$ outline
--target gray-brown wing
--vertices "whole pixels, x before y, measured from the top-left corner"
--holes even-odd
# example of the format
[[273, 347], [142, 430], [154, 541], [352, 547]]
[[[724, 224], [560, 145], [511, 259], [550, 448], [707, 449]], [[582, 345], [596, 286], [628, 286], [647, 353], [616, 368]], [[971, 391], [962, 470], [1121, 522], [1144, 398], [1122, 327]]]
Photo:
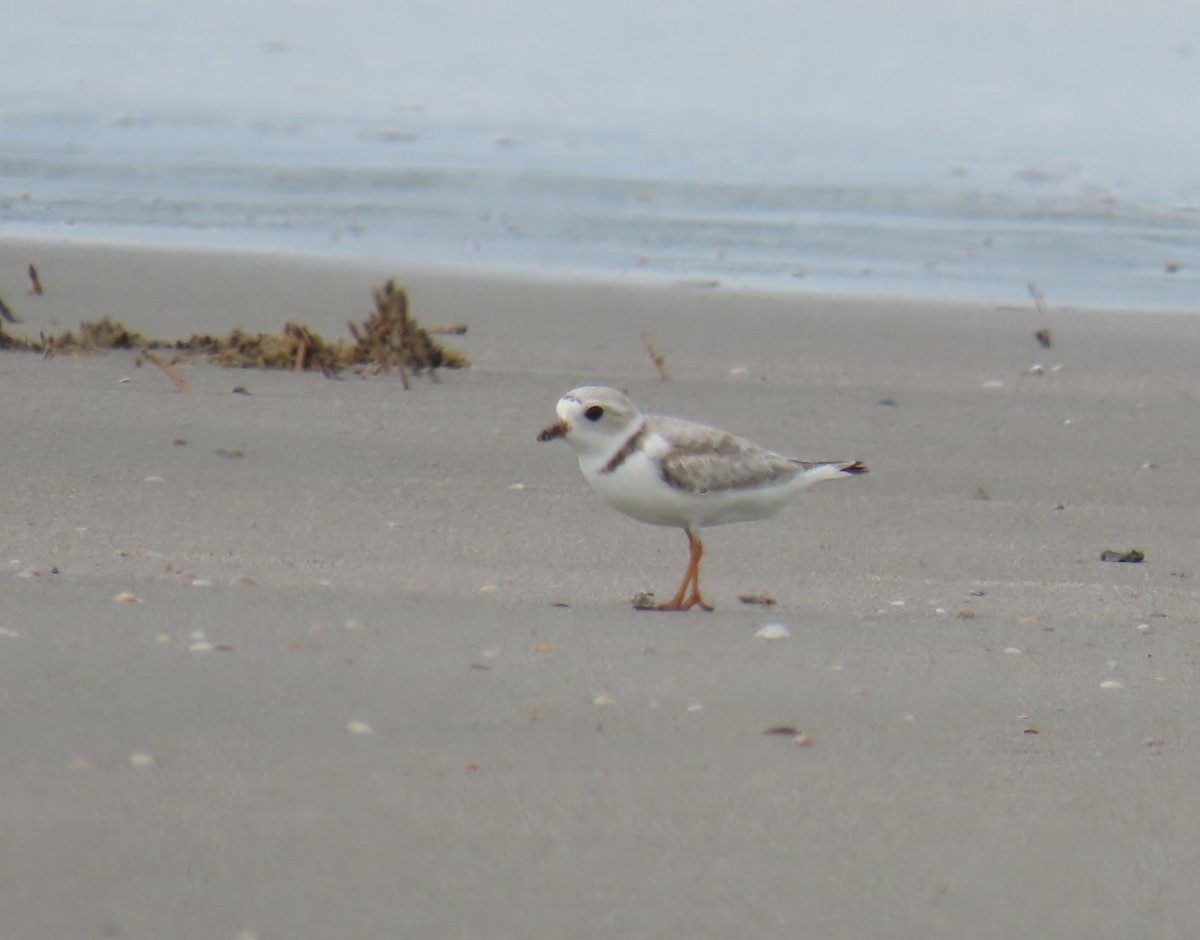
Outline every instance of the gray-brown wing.
[[672, 486], [686, 492], [698, 494], [750, 487], [789, 480], [802, 470], [801, 466], [785, 457], [762, 448], [740, 437], [702, 425], [677, 419], [654, 416], [656, 430], [668, 438], [673, 446], [663, 458], [663, 478]]

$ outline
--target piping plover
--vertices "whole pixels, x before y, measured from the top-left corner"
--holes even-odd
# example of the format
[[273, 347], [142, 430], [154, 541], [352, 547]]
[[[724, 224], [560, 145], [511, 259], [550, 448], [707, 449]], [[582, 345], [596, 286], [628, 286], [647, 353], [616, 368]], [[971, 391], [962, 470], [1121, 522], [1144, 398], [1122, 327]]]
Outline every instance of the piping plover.
[[699, 565], [703, 551], [700, 530], [708, 526], [767, 518], [781, 509], [794, 494], [819, 481], [867, 472], [862, 462], [806, 461], [785, 457], [716, 428], [673, 417], [641, 413], [625, 395], [613, 388], [587, 385], [566, 393], [556, 405], [557, 421], [538, 434], [539, 442], [563, 438], [576, 452], [583, 475], [605, 501], [631, 517], [651, 524], [684, 528], [691, 554], [684, 578], [674, 598], [652, 609], [687, 610], [694, 606], [712, 610], [701, 598], [698, 582]]

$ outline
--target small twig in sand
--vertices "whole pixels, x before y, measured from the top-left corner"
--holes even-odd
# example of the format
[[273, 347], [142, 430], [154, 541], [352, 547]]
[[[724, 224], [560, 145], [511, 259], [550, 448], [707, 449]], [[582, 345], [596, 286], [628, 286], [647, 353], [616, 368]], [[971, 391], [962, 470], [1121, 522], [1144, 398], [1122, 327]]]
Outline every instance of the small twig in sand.
[[[1040, 316], [1045, 316], [1046, 312], [1044, 302], [1044, 298], [1040, 288], [1036, 282], [1029, 282], [1027, 286], [1030, 294], [1034, 302]], [[1052, 343], [1052, 336], [1049, 328], [1043, 327], [1035, 332], [1035, 337], [1042, 348], [1047, 349], [1051, 347]]]
[[36, 267], [31, 263], [28, 267], [28, 276], [30, 282], [26, 292], [31, 295], [43, 295], [43, 288], [38, 275]]
[[163, 360], [147, 349], [141, 349], [140, 357], [156, 366], [164, 372], [179, 392], [184, 393], [190, 392], [190, 387], [171, 364]]
[[665, 363], [665, 356], [657, 352], [653, 346], [648, 333], [642, 333], [641, 339], [644, 346], [662, 381], [667, 381], [670, 379]]
[[1030, 294], [1040, 315], [1045, 315], [1044, 297], [1040, 288], [1036, 282], [1029, 282], [1027, 287]]

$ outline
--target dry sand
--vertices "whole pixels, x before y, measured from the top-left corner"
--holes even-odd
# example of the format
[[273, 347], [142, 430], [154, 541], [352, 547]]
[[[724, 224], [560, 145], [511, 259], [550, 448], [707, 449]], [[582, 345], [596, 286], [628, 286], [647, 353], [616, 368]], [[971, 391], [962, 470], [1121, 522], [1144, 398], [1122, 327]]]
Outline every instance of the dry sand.
[[[0, 241], [0, 293], [34, 335], [107, 314], [151, 335], [277, 329], [293, 318], [333, 336], [371, 310], [369, 290], [387, 275], [400, 278], [423, 325], [464, 320], [471, 332], [452, 340], [476, 365], [403, 391], [398, 380], [183, 367], [190, 395], [122, 352], [52, 359], [0, 353], [5, 418], [0, 573], [0, 933], [3, 938], [838, 938], [1192, 938], [1200, 928], [1200, 700], [1197, 689], [1200, 316], [1011, 309], [742, 293], [731, 289], [531, 279], [263, 258]], [[624, 386], [645, 407], [710, 421], [797, 456], [865, 459], [870, 475], [816, 487], [776, 520], [710, 530], [702, 582], [716, 613], [656, 614], [630, 610], [635, 590], [674, 591], [687, 557], [683, 534], [636, 524], [598, 503], [566, 447], [534, 442], [562, 390], [592, 380]], [[638, 337], [648, 332], [673, 377], [660, 383]], [[1101, 563], [1101, 550], [1143, 549], [1144, 564]], [[26, 298], [24, 269], [37, 262], [47, 295]], [[755, 639], [765, 623], [786, 624], [789, 640]], [[739, 604], [741, 593], [771, 594], [773, 610]], [[792, 724], [808, 744], [763, 731]], [[1039, 349], [1032, 332], [1051, 327], [1055, 347]]]

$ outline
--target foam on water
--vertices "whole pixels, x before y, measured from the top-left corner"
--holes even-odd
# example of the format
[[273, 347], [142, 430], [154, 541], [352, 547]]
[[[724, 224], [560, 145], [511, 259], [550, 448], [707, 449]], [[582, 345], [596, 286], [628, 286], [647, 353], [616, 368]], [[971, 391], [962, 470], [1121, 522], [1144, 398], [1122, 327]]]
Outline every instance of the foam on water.
[[184, 9], [137, 0], [77, 4], [51, 0], [22, 12], [22, 29], [0, 36], [8, 76], [0, 110], [0, 207], [8, 234], [310, 252], [347, 256], [716, 277], [725, 282], [820, 290], [954, 296], [1023, 302], [1032, 280], [1052, 302], [1195, 309], [1200, 271], [1200, 139], [1191, 104], [1200, 66], [1200, 27], [1179, 4], [1026, 0], [968, 7], [939, 0], [812, 5], [759, 0], [732, 8], [712, 1], [645, 5], [622, 0], [587, 10], [536, 0], [418, 3], [354, 0], [336, 6], [256, 0], [199, 0]]

